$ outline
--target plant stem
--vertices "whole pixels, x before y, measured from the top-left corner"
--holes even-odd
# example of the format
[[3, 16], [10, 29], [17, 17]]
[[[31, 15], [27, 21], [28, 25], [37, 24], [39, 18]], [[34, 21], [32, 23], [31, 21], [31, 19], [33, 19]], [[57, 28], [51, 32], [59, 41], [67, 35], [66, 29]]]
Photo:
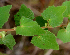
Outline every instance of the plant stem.
[[[0, 31], [15, 31], [17, 29], [15, 28], [13, 29], [0, 29]], [[54, 28], [49, 26], [48, 26], [46, 27], [40, 27], [43, 28]], [[59, 25], [61, 26], [56, 26], [58, 27], [65, 26], [67, 25]]]
[[13, 29], [0, 29], [0, 31], [16, 31]]

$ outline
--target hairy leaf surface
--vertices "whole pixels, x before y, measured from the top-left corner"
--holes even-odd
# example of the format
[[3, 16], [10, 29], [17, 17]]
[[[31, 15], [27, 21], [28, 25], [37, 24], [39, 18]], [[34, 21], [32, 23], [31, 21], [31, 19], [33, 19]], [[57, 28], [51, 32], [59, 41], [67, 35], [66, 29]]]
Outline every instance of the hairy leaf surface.
[[2, 28], [2, 26], [3, 26], [5, 22], [7, 22], [9, 17], [9, 13], [12, 6], [11, 5], [7, 5], [7, 6], [0, 7], [0, 28]]
[[54, 34], [47, 30], [45, 34], [41, 35], [35, 36], [32, 38], [31, 43], [35, 44], [33, 45], [36, 46], [42, 49], [50, 49], [59, 50], [59, 46], [56, 41], [56, 38]]
[[41, 28], [40, 27], [37, 23], [37, 22], [34, 21], [28, 18], [22, 17], [20, 21], [20, 26], [17, 26], [16, 30], [16, 34], [22, 35], [29, 36], [37, 35], [45, 33], [45, 31]]
[[2, 40], [5, 46], [6, 45], [9, 49], [13, 50], [13, 46], [16, 44], [15, 40], [11, 34], [6, 35], [3, 39], [2, 37]]
[[17, 26], [20, 25], [20, 20], [22, 16], [23, 16], [30, 19], [34, 19], [34, 13], [32, 12], [33, 11], [28, 8], [23, 4], [22, 3], [20, 10], [19, 8], [19, 12], [16, 13], [18, 14], [16, 14], [14, 19], [15, 21], [15, 23]]
[[58, 7], [53, 6], [49, 6], [46, 10], [43, 10], [45, 11], [41, 14], [44, 19], [47, 20], [48, 20], [49, 24], [53, 27], [59, 26], [62, 22], [63, 20], [63, 12], [65, 11], [66, 7], [64, 6], [56, 6]]
[[66, 6], [66, 9], [64, 13], [63, 14], [64, 17], [68, 17], [69, 21], [70, 19], [70, 1], [65, 1], [67, 2], [63, 2], [62, 6]]

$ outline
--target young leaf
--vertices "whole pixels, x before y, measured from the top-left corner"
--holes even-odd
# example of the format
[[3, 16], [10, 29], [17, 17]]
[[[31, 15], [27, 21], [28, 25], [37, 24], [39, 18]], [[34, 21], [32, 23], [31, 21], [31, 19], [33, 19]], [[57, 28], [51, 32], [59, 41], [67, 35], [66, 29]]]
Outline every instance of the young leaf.
[[37, 23], [37, 22], [34, 21], [28, 18], [22, 17], [20, 21], [20, 26], [17, 26], [16, 30], [16, 34], [27, 36], [32, 36], [42, 34], [46, 32], [41, 28], [40, 27]]
[[41, 27], [45, 26], [45, 23], [47, 23], [47, 20], [44, 20], [43, 17], [39, 16], [36, 17], [36, 21]]
[[0, 44], [4, 44], [2, 40], [3, 36], [4, 38], [6, 33], [7, 32], [3, 31], [1, 32], [0, 33]]
[[54, 34], [47, 30], [45, 34], [41, 35], [35, 36], [32, 38], [31, 43], [35, 45], [33, 46], [36, 46], [42, 49], [50, 49], [59, 50], [59, 46], [56, 41], [56, 38]]
[[43, 10], [45, 11], [41, 14], [42, 16], [45, 20], [49, 20], [49, 24], [53, 27], [59, 26], [62, 22], [63, 20], [63, 12], [65, 11], [66, 7], [67, 6], [56, 6], [58, 7], [53, 6], [49, 6], [46, 10]]
[[5, 24], [4, 23], [8, 21], [9, 16], [9, 12], [12, 6], [11, 5], [7, 5], [7, 6], [0, 7], [0, 28], [3, 28], [1, 27]]
[[63, 42], [63, 43], [70, 42], [70, 23], [69, 23], [66, 29], [62, 29], [58, 31], [57, 38], [61, 39]]
[[5, 46], [6, 45], [9, 49], [13, 50], [13, 46], [16, 44], [15, 40], [11, 34], [8, 34], [8, 35], [2, 38], [2, 40]]
[[66, 6], [66, 9], [64, 13], [63, 14], [64, 17], [68, 17], [69, 21], [70, 19], [70, 1], [67, 1], [63, 2], [62, 6]]
[[17, 26], [20, 25], [20, 20], [22, 16], [23, 16], [30, 19], [34, 19], [34, 13], [28, 8], [23, 4], [22, 4], [20, 9], [18, 10], [20, 11], [16, 13], [18, 14], [16, 14], [14, 19], [15, 21], [15, 23]]

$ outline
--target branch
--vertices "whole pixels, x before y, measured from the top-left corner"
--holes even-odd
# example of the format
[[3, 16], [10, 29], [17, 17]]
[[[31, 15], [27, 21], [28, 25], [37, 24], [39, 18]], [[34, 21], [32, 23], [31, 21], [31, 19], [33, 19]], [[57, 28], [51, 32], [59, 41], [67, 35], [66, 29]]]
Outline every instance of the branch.
[[16, 31], [13, 29], [0, 29], [0, 31]]
[[[15, 31], [16, 29], [17, 28], [13, 29], [0, 29], [0, 31]], [[48, 26], [46, 27], [40, 27], [43, 28], [54, 28], [49, 26]], [[61, 26], [56, 26], [58, 27], [67, 26], [65, 25], [59, 25]]]

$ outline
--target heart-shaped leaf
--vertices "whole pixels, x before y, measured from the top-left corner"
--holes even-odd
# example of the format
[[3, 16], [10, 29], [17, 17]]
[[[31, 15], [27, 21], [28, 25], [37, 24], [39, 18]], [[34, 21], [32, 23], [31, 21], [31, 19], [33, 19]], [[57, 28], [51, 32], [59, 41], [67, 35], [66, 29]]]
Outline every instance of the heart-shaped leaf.
[[16, 14], [14, 19], [15, 21], [15, 23], [17, 26], [20, 25], [20, 20], [22, 16], [23, 16], [30, 19], [34, 19], [34, 15], [33, 11], [28, 8], [23, 4], [22, 4], [20, 9], [18, 10], [20, 11], [16, 13], [18, 14]]
[[28, 18], [22, 17], [20, 20], [20, 26], [17, 26], [16, 30], [16, 34], [27, 36], [32, 36], [42, 34], [46, 32], [37, 24], [38, 23]]
[[44, 20], [48, 20], [50, 25], [53, 27], [59, 26], [62, 22], [63, 20], [63, 14], [66, 9], [66, 6], [56, 6], [58, 7], [53, 6], [49, 6], [46, 10], [43, 10], [45, 11], [41, 14], [44, 19]]
[[45, 34], [41, 35], [35, 36], [32, 38], [31, 43], [35, 45], [33, 46], [36, 46], [42, 49], [50, 49], [59, 50], [59, 46], [56, 41], [56, 36], [54, 34], [47, 30]]

